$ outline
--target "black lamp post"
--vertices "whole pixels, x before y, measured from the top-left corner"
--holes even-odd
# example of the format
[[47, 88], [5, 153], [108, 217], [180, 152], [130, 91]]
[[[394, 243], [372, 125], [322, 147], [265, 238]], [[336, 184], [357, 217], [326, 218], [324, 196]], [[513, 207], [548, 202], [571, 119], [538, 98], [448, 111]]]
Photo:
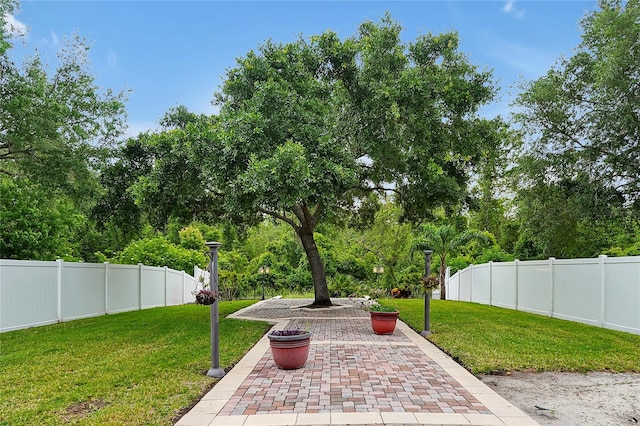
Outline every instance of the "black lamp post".
[[261, 266], [258, 271], [261, 276], [262, 290], [262, 300], [265, 300], [265, 279], [264, 275], [270, 273], [270, 270], [268, 266]]
[[[224, 377], [225, 373], [219, 364], [219, 329], [218, 325], [219, 321], [218, 307], [219, 299], [216, 297], [216, 301], [210, 305], [210, 317], [211, 339], [211, 369], [207, 372], [207, 376], [218, 378]], [[218, 255], [217, 250], [222, 244], [218, 242], [207, 242], [206, 245], [210, 250], [210, 263], [209, 267], [210, 277], [210, 283], [209, 288], [214, 294], [218, 294]]]
[[[428, 288], [425, 286], [424, 297], [424, 329], [420, 335], [424, 337], [431, 334], [430, 327], [430, 310], [431, 288]], [[430, 270], [431, 256], [434, 252], [431, 250], [424, 250], [425, 258], [425, 285], [429, 284], [427, 280], [430, 274]]]

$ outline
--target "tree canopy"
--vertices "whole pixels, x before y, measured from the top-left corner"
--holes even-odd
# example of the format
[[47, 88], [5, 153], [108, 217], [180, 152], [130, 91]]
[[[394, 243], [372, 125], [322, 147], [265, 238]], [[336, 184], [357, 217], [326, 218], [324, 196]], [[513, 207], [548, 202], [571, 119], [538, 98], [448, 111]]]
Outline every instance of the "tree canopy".
[[525, 258], [594, 256], [615, 245], [627, 246], [637, 236], [640, 205], [640, 43], [640, 1], [601, 0], [598, 9], [589, 13], [581, 20], [582, 40], [573, 56], [560, 59], [546, 75], [526, 85], [515, 103], [519, 109], [516, 118], [526, 135], [524, 152], [518, 158], [515, 202], [520, 225], [519, 240], [515, 248], [516, 257]]
[[125, 93], [116, 94], [109, 89], [103, 91], [95, 85], [88, 58], [89, 46], [80, 36], [68, 39], [58, 55], [58, 64], [54, 72], [50, 74], [37, 53], [20, 66], [12, 61], [9, 55], [11, 45], [4, 41], [4, 50], [0, 50], [0, 150], [0, 174], [16, 178], [29, 178], [32, 182], [45, 184], [50, 188], [57, 188], [79, 200], [86, 194], [95, 177], [91, 172], [95, 167], [95, 161], [101, 157], [101, 148], [114, 144], [123, 131], [125, 114], [124, 104]]
[[253, 224], [266, 215], [284, 221], [294, 228], [304, 247], [313, 276], [316, 305], [330, 305], [324, 268], [314, 238], [314, 231], [320, 222], [341, 208], [353, 207], [358, 199], [372, 191], [393, 192], [410, 220], [427, 217], [432, 207], [457, 205], [465, 198], [471, 170], [487, 140], [479, 130], [483, 121], [476, 114], [478, 107], [493, 97], [490, 72], [477, 70], [458, 49], [458, 36], [454, 33], [421, 36], [412, 43], [401, 42], [401, 26], [387, 16], [378, 23], [364, 22], [355, 36], [342, 40], [332, 31], [286, 44], [268, 42], [238, 59], [236, 67], [229, 70], [221, 91], [215, 98], [221, 109], [213, 132], [205, 130], [208, 145], [201, 151], [208, 194], [218, 199], [218, 204], [229, 217]]
[[26, 259], [93, 259], [96, 235], [87, 215], [100, 189], [97, 171], [106, 153], [106, 147], [116, 143], [124, 127], [125, 110], [124, 106], [125, 94], [99, 89], [90, 68], [88, 44], [79, 36], [68, 38], [59, 51], [55, 69], [43, 63], [37, 52], [20, 64], [13, 61], [11, 55], [15, 38], [26, 35], [18, 32], [10, 24], [12, 15], [18, 9], [18, 2], [11, 0], [0, 0], [0, 181], [1, 217], [0, 250], [2, 257]]
[[583, 30], [582, 41], [572, 57], [560, 59], [546, 75], [526, 85], [515, 103], [522, 109], [516, 118], [527, 132], [531, 146], [528, 154], [545, 163], [543, 172], [548, 180], [573, 179], [579, 172], [588, 177], [599, 186], [620, 191], [631, 203], [640, 201], [640, 43], [640, 1], [599, 0], [600, 10], [588, 13], [580, 23]]

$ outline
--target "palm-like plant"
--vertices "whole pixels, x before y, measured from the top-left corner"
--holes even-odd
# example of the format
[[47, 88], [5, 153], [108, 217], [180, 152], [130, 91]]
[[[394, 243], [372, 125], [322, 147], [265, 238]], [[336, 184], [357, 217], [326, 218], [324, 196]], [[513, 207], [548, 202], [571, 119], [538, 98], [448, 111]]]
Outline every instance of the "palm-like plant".
[[431, 249], [440, 259], [439, 279], [440, 287], [440, 299], [446, 300], [446, 285], [445, 280], [447, 256], [455, 252], [473, 240], [477, 240], [484, 243], [490, 243], [491, 239], [482, 232], [475, 230], [469, 230], [462, 232], [458, 232], [453, 226], [449, 225], [436, 226], [431, 224], [427, 224], [422, 226], [422, 231], [420, 236], [413, 245], [411, 251], [412, 255], [417, 251]]

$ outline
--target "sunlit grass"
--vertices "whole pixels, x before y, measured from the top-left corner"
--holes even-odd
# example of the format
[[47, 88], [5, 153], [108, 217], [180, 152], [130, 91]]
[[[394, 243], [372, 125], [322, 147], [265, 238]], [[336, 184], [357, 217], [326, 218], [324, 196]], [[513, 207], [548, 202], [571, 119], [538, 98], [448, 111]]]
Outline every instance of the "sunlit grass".
[[[216, 382], [205, 374], [211, 365], [210, 350], [210, 309], [202, 306], [184, 305], [110, 315], [0, 334], [0, 425], [50, 425], [71, 424], [94, 425], [115, 424], [168, 425]], [[256, 343], [269, 327], [267, 323], [246, 321], [224, 318], [228, 314], [249, 305], [255, 301], [220, 302], [220, 366], [228, 370]]]
[[[591, 371], [640, 372], [640, 335], [615, 331], [559, 319], [473, 303], [431, 300], [431, 335], [427, 338], [445, 351], [474, 373], [485, 373], [507, 371], [565, 371], [586, 372]], [[422, 331], [424, 327], [424, 302], [420, 299], [388, 299], [380, 302], [397, 308], [403, 321], [417, 331]]]

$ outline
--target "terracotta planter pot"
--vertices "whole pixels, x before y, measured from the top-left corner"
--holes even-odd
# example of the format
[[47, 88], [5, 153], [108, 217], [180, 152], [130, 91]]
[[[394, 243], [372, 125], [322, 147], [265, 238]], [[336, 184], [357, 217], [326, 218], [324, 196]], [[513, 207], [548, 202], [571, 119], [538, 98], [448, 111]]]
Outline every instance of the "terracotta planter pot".
[[383, 334], [381, 335], [393, 334], [398, 316], [399, 312], [379, 312], [371, 311], [370, 314], [372, 327], [375, 334]]
[[305, 365], [308, 355], [311, 336], [310, 331], [305, 333], [296, 335], [282, 336], [268, 334], [268, 336], [275, 364], [281, 369], [289, 370], [301, 368]]

